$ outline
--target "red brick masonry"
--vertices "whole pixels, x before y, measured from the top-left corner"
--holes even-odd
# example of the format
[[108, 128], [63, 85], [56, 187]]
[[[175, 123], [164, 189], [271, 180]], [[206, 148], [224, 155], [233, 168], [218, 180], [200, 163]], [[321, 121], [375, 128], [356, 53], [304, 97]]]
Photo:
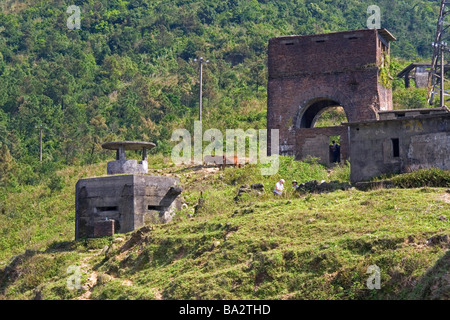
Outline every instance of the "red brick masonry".
[[[382, 86], [379, 80], [379, 72], [384, 60], [384, 56], [389, 54], [389, 41], [396, 40], [385, 30], [367, 29], [317, 35], [279, 37], [270, 39], [268, 62], [269, 70], [267, 124], [269, 129], [279, 129], [280, 145], [291, 146], [296, 157], [300, 159], [308, 155], [315, 155], [322, 152], [311, 148], [312, 144], [303, 139], [311, 139], [315, 134], [324, 135], [339, 135], [344, 138], [347, 144], [345, 129], [326, 129], [320, 130], [312, 129], [315, 117], [328, 107], [340, 105], [344, 108], [348, 122], [354, 122], [377, 119], [377, 112], [381, 110], [392, 110], [392, 90]], [[347, 157], [348, 147], [342, 148], [343, 156]], [[313, 130], [310, 134], [303, 130]], [[321, 144], [320, 148], [327, 148]]]

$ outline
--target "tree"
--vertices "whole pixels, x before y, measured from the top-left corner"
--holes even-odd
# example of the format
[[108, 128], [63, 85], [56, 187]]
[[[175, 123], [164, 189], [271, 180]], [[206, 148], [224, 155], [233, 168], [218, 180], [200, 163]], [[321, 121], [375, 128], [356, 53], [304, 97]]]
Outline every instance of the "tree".
[[4, 142], [1, 147], [0, 150], [0, 186], [5, 186], [14, 175], [15, 167], [15, 162], [11, 155], [7, 146]]

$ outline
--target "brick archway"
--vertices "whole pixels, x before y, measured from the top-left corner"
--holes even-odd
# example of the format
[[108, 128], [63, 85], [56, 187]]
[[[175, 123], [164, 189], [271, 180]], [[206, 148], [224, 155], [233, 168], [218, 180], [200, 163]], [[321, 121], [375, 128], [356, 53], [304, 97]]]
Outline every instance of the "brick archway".
[[348, 118], [348, 112], [345, 106], [336, 99], [327, 97], [321, 97], [319, 98], [315, 98], [310, 100], [300, 107], [298, 112], [297, 117], [295, 124], [295, 129], [306, 128], [314, 128], [315, 124], [321, 115], [326, 111], [331, 108], [336, 107], [342, 107], [345, 112], [347, 120]]
[[[278, 37], [270, 39], [268, 50], [267, 123], [268, 130], [275, 129], [279, 131], [280, 149], [282, 155], [295, 155], [296, 159], [302, 159], [310, 156], [319, 157], [326, 162], [328, 157], [326, 148], [330, 137], [339, 136], [345, 140], [347, 136], [347, 126], [324, 127], [318, 128], [314, 126], [316, 120], [325, 109], [337, 105], [343, 106], [348, 122], [376, 120], [378, 111], [392, 110], [392, 89], [383, 86], [379, 79], [382, 57], [390, 51], [389, 42], [396, 39], [386, 29], [363, 29], [316, 35]], [[343, 140], [342, 154], [344, 160], [346, 156], [347, 143]], [[269, 151], [272, 146], [268, 143]]]

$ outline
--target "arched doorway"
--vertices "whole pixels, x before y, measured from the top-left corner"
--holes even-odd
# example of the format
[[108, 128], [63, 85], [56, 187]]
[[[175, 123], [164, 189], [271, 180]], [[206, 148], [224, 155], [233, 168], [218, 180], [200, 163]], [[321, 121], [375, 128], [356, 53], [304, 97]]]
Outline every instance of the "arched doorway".
[[[331, 126], [338, 126], [343, 122], [347, 122], [347, 116], [344, 107], [340, 103], [335, 100], [328, 98], [315, 98], [306, 103], [304, 107], [301, 108], [299, 114], [296, 127], [299, 128], [309, 128]], [[328, 118], [330, 120], [329, 122], [323, 121], [319, 122], [319, 120], [324, 120], [324, 118]]]
[[339, 126], [343, 123], [349, 122], [348, 121], [344, 108], [341, 106], [332, 106], [334, 107], [329, 107], [321, 110], [314, 118], [312, 122], [311, 126], [315, 128], [322, 127], [330, 127]]
[[301, 159], [309, 156], [313, 157], [320, 158], [322, 163], [329, 165], [334, 163], [338, 163], [347, 159], [348, 149], [347, 128], [340, 124], [348, 122], [347, 112], [344, 106], [335, 99], [326, 97], [313, 98], [301, 106], [297, 115], [296, 123], [296, 140], [297, 158]]

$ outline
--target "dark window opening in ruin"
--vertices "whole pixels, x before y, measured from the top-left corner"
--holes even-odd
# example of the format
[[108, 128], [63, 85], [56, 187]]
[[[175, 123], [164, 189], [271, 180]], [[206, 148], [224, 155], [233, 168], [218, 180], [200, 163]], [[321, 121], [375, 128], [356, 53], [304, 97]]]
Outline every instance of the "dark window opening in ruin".
[[399, 143], [399, 139], [397, 138], [393, 138], [392, 141], [393, 153], [393, 157], [395, 158], [400, 157]]
[[162, 206], [154, 206], [148, 205], [148, 210], [155, 211], [160, 211], [164, 209], [164, 207]]
[[405, 117], [405, 113], [396, 113], [396, 117], [400, 118], [401, 117]]
[[110, 207], [97, 207], [97, 212], [103, 212], [118, 211], [118, 207], [116, 206], [112, 206]]
[[323, 43], [326, 41], [324, 40], [317, 40], [314, 42], [319, 43]]
[[290, 45], [294, 45], [294, 43], [292, 42], [288, 42], [290, 43], [285, 43], [285, 45], [290, 46]]
[[301, 115], [301, 119], [297, 123], [297, 127], [300, 128], [328, 127], [339, 126], [344, 122], [348, 122], [345, 110], [340, 103], [330, 99], [324, 98], [313, 100]]
[[357, 37], [350, 37], [347, 39], [351, 40], [355, 40], [359, 38]]

